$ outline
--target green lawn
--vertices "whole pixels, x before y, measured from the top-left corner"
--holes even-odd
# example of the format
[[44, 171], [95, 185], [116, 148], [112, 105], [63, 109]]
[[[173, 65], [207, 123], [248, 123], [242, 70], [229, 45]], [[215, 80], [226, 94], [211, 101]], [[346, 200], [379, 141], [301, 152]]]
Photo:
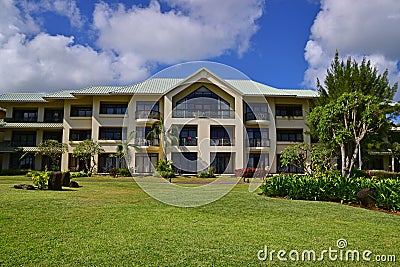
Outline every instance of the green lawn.
[[[31, 183], [29, 178], [20, 177], [0, 177], [0, 266], [7, 266], [221, 266], [398, 266], [400, 261], [400, 216], [332, 203], [293, 201], [267, 198], [248, 192], [248, 184], [239, 184], [225, 197], [213, 203], [197, 208], [181, 208], [169, 206], [152, 199], [135, 184], [132, 178], [84, 178], [76, 179], [83, 187], [58, 192], [43, 190], [28, 191], [12, 189], [12, 185], [18, 183]], [[340, 237], [348, 241], [347, 249], [364, 251], [371, 250], [375, 254], [396, 254], [398, 263], [357, 262], [329, 261], [327, 254], [324, 261], [308, 262], [281, 262], [274, 254], [274, 260], [262, 262], [257, 257], [257, 252], [266, 245], [270, 249], [291, 251], [315, 250], [318, 254], [325, 249], [337, 249], [336, 242]]]

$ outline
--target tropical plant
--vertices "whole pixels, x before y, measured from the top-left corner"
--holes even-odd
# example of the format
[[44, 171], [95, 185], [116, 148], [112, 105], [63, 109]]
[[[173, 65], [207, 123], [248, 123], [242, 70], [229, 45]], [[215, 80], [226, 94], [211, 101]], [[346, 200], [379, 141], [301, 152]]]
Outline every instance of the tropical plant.
[[[342, 176], [350, 177], [351, 171], [355, 165], [357, 157], [360, 153], [361, 149], [361, 142], [369, 136], [380, 133], [382, 138], [390, 129], [390, 124], [385, 115], [393, 108], [390, 104], [397, 89], [397, 83], [391, 87], [387, 78], [388, 74], [387, 70], [382, 74], [378, 75], [377, 69], [372, 67], [370, 62], [365, 59], [359, 64], [349, 57], [346, 63], [339, 59], [337, 52], [322, 86], [318, 80], [317, 85], [320, 96], [316, 101], [316, 106], [311, 112], [308, 117], [309, 125], [311, 129], [311, 133], [316, 136], [318, 140], [330, 148], [340, 151], [342, 166]], [[362, 162], [360, 156], [358, 166], [360, 169]]]
[[169, 161], [165, 159], [162, 159], [158, 161], [156, 165], [156, 170], [159, 175], [164, 178], [169, 178], [170, 182], [172, 180], [170, 179], [175, 177], [175, 174], [172, 168], [172, 161]]
[[32, 180], [34, 185], [38, 187], [38, 189], [43, 189], [47, 188], [48, 180], [50, 176], [51, 172], [47, 171], [43, 171], [33, 172], [31, 174]]
[[[84, 161], [85, 167], [86, 170], [91, 172], [93, 173], [97, 165], [97, 164], [95, 160], [95, 155], [105, 152], [101, 145], [96, 142], [92, 140], [85, 140], [81, 142], [74, 148], [72, 155], [72, 156]], [[92, 162], [92, 164], [89, 163]]]

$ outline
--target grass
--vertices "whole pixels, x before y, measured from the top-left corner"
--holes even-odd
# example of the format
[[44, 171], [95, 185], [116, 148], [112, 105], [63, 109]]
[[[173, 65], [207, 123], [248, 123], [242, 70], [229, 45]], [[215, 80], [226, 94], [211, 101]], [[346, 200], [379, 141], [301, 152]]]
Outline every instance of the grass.
[[[277, 260], [261, 262], [257, 258], [257, 252], [267, 245], [269, 249], [289, 251], [295, 249], [299, 251], [312, 249], [319, 252], [330, 247], [336, 248], [336, 241], [340, 238], [345, 238], [348, 243], [348, 249], [371, 250], [375, 254], [395, 254], [400, 262], [400, 216], [332, 203], [283, 200], [263, 197], [248, 191], [248, 184], [238, 184], [228, 195], [213, 203], [197, 208], [181, 208], [169, 206], [153, 199], [141, 190], [131, 178], [104, 178], [100, 177], [76, 179], [83, 187], [58, 192], [43, 190], [28, 191], [12, 189], [12, 185], [18, 183], [31, 183], [28, 177], [18, 176], [14, 177], [0, 177], [0, 266], [208, 266], [380, 266], [378, 262], [335, 262], [327, 259], [317, 262], [282, 262]], [[394, 266], [396, 263], [382, 263], [381, 266]]]

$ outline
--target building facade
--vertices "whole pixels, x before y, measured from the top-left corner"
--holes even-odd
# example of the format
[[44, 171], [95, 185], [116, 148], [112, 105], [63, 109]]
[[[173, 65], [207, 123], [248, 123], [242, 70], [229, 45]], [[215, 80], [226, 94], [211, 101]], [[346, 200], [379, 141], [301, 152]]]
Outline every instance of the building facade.
[[[154, 78], [129, 86], [115, 86], [89, 87], [81, 90], [65, 91], [49, 94], [4, 94], [0, 96], [0, 107], [5, 109], [5, 116], [0, 121], [0, 165], [2, 169], [43, 169], [50, 160], [34, 154], [40, 141], [51, 139], [60, 141], [68, 145], [68, 153], [62, 154], [61, 170], [80, 170], [84, 165], [71, 155], [73, 150], [82, 140], [91, 139], [101, 144], [105, 151], [96, 157], [97, 172], [102, 173], [108, 172], [111, 167], [129, 167], [134, 173], [151, 173], [154, 169], [154, 165], [159, 159], [166, 158], [173, 161], [175, 171], [182, 174], [194, 174], [213, 166], [218, 174], [233, 174], [234, 170], [247, 167], [268, 168], [273, 173], [282, 171], [279, 161], [279, 155], [285, 147], [297, 142], [310, 142], [310, 137], [304, 134], [307, 130], [306, 117], [313, 99], [318, 96], [316, 91], [308, 90], [278, 89], [250, 80], [241, 80], [223, 79], [205, 68], [201, 68], [185, 78]], [[127, 162], [120, 162], [114, 157], [110, 157], [121, 144], [128, 148]], [[154, 129], [158, 124], [158, 134]], [[295, 168], [286, 171], [297, 171]]]

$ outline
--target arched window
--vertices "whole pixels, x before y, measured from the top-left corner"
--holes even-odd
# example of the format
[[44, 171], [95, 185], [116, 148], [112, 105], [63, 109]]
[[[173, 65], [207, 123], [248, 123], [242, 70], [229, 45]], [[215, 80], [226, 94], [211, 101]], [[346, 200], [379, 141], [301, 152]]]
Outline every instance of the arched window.
[[200, 88], [176, 102], [176, 105], [174, 109], [173, 117], [180, 118], [193, 118], [197, 117], [220, 118], [232, 118], [233, 113], [230, 109], [230, 103], [219, 96], [204, 86], [201, 86]]

